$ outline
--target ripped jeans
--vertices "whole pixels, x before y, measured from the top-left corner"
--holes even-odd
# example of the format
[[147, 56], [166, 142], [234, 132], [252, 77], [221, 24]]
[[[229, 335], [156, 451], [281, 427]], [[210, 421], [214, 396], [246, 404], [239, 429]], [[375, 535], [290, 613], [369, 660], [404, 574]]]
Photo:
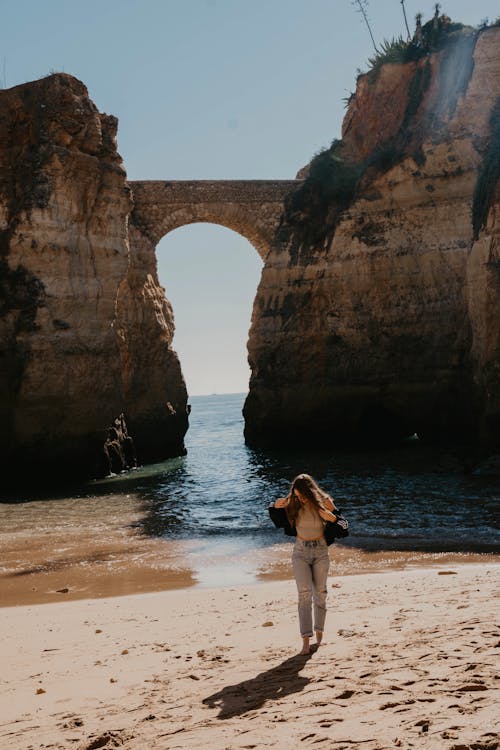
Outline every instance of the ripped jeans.
[[323, 632], [326, 614], [327, 580], [330, 560], [327, 545], [324, 539], [309, 541], [296, 539], [292, 556], [292, 566], [298, 590], [298, 608], [300, 632], [302, 637], [313, 637], [312, 605], [314, 601], [314, 630]]

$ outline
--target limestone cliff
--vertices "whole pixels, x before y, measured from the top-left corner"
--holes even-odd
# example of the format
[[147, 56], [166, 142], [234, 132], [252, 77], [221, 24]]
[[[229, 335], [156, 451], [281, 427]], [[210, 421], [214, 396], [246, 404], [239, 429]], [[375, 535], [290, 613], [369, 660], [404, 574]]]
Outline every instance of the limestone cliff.
[[154, 254], [144, 257], [140, 247], [129, 242], [128, 219], [133, 204], [115, 142], [117, 119], [98, 112], [82, 83], [68, 75], [58, 74], [0, 92], [0, 452], [3, 476], [55, 480], [65, 476], [91, 477], [106, 470], [102, 448], [115, 419], [124, 413], [141, 462], [184, 452], [183, 436], [187, 427], [186, 392], [176, 355], [171, 351], [172, 316], [157, 280]]
[[388, 64], [359, 78], [345, 117], [342, 138], [300, 174], [307, 180], [290, 198], [275, 243], [266, 261], [254, 308], [248, 349], [252, 375], [245, 411], [247, 443], [258, 445], [287, 441], [376, 442], [417, 433], [428, 440], [482, 440], [489, 448], [500, 448], [500, 228], [499, 180], [500, 164], [500, 27], [457, 33], [443, 49], [403, 64]]

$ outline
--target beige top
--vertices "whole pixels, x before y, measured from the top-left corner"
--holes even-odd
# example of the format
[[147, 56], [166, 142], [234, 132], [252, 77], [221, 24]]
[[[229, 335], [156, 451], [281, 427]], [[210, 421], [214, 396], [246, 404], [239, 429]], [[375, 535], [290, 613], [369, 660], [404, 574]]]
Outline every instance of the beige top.
[[308, 502], [300, 509], [296, 521], [296, 525], [297, 535], [304, 540], [320, 539], [323, 534], [324, 530], [324, 523], [318, 512], [311, 502]]

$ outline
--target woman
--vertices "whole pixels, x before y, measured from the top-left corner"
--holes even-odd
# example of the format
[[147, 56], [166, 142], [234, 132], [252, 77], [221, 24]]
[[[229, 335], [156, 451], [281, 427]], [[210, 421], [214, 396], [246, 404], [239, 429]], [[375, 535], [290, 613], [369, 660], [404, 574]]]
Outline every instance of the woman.
[[275, 508], [285, 508], [290, 525], [296, 529], [297, 534], [292, 556], [292, 565], [298, 591], [298, 603], [299, 625], [303, 643], [301, 654], [308, 654], [310, 650], [310, 639], [313, 635], [312, 605], [314, 601], [314, 628], [317, 646], [321, 645], [326, 614], [327, 580], [329, 565], [329, 554], [323, 531], [325, 521], [335, 521], [336, 517], [331, 511], [335, 510], [335, 505], [331, 499], [308, 474], [300, 474], [293, 481], [288, 495], [284, 498], [279, 498], [275, 503]]

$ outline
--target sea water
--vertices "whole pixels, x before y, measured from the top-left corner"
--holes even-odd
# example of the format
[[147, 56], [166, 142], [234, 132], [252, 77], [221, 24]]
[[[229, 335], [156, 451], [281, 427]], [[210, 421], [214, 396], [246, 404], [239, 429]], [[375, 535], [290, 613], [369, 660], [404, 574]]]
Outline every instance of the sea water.
[[[287, 492], [294, 475], [304, 472], [311, 474], [329, 492], [350, 522], [350, 536], [339, 545], [357, 568], [369, 553], [382, 555], [405, 554], [408, 560], [419, 554], [500, 553], [500, 478], [467, 473], [453, 453], [422, 446], [414, 439], [396, 449], [355, 452], [301, 448], [269, 451], [253, 449], [244, 444], [242, 411], [244, 394], [191, 397], [190, 427], [186, 436], [187, 455], [85, 485], [69, 495], [7, 496], [0, 505], [0, 572], [12, 569], [33, 571], [25, 566], [38, 548], [41, 568], [61, 559], [86, 564], [85, 549], [93, 550], [94, 557], [102, 556], [106, 539], [111, 560], [133, 539], [154, 540], [154, 555], [159, 555], [167, 543], [183, 543], [195, 580], [208, 585], [255, 580], [256, 570], [269, 552], [282, 558], [287, 539], [270, 522], [267, 505]], [[133, 548], [139, 556], [148, 548]]]
[[267, 512], [268, 504], [286, 493], [294, 476], [302, 472], [310, 473], [330, 494], [349, 520], [352, 531], [345, 544], [369, 548], [481, 551], [500, 551], [500, 478], [466, 474], [454, 454], [423, 447], [413, 440], [394, 451], [347, 452], [301, 448], [271, 451], [255, 450], [244, 445], [242, 412], [244, 394], [191, 397], [190, 431], [186, 434], [187, 456], [143, 469], [136, 473], [100, 484], [100, 492], [115, 491], [121, 486], [140, 494], [147, 510], [138, 523], [145, 533], [159, 537], [187, 537], [261, 546], [275, 541], [275, 532]]

